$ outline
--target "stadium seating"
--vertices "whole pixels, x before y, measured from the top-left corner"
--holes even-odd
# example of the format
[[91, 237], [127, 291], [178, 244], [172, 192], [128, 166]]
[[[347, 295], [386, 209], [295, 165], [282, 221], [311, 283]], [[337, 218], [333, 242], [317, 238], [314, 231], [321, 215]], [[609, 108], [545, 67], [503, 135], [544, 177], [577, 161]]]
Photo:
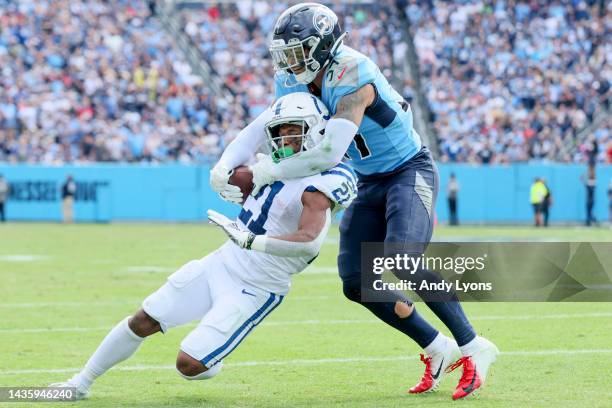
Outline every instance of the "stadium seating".
[[[428, 99], [434, 114], [434, 124], [438, 134], [442, 161], [486, 163], [540, 160], [563, 162], [585, 162], [590, 146], [589, 139], [576, 140], [578, 130], [609, 108], [611, 67], [609, 60], [612, 46], [604, 41], [611, 28], [603, 23], [612, 13], [610, 6], [602, 16], [595, 1], [564, 4], [466, 1], [458, 2], [429, 2], [409, 1], [401, 5], [411, 20]], [[275, 19], [288, 5], [284, 3], [241, 2], [205, 7], [198, 13], [183, 13], [184, 28], [231, 90], [243, 97], [244, 105], [250, 109], [250, 117], [259, 113], [272, 98], [271, 63], [265, 46]], [[401, 39], [396, 1], [382, 1], [362, 4], [332, 4], [350, 35], [346, 41], [377, 62], [385, 74], [401, 87], [404, 74], [401, 69], [404, 49]], [[609, 119], [602, 122], [593, 134], [601, 146], [612, 149], [612, 138]], [[407, 100], [412, 96], [411, 81], [405, 80], [402, 90]], [[606, 149], [600, 149], [598, 161], [607, 161]]]
[[[574, 140], [577, 131], [606, 109], [612, 94], [610, 80], [612, 76], [612, 45], [609, 40], [612, 9], [609, 2], [605, 12], [599, 8], [604, 2], [590, 1], [549, 2], [491, 1], [434, 2], [435, 6], [429, 8], [424, 2], [410, 1], [404, 9], [416, 28], [415, 41], [427, 87], [426, 93], [435, 113], [435, 124], [440, 140], [443, 160], [477, 162], [512, 162], [539, 159], [559, 162], [584, 161], [587, 140]], [[610, 123], [607, 119], [594, 133], [603, 147], [611, 143]], [[605, 160], [603, 148], [598, 160]]]
[[[272, 101], [272, 66], [266, 47], [276, 18], [288, 5], [281, 2], [248, 1], [203, 5], [201, 9], [181, 12], [182, 27], [243, 109], [216, 97], [192, 71], [144, 1], [56, 0], [10, 2], [0, 0], [0, 161], [54, 163], [104, 161], [211, 162], [242, 127]], [[597, 161], [612, 161], [612, 119], [603, 120], [586, 136], [577, 132], [611, 107], [612, 45], [609, 41], [612, 6], [603, 11], [597, 0], [563, 2], [399, 1], [383, 0], [375, 2], [331, 3], [349, 34], [347, 42], [372, 58], [409, 101], [414, 93], [403, 67], [405, 47], [397, 14], [403, 9], [411, 21], [414, 40], [419, 56], [425, 92], [432, 109], [441, 162], [499, 163], [528, 161], [585, 162], [595, 137], [599, 146]]]
[[191, 70], [157, 21], [152, 17], [147, 3], [143, 1], [116, 0], [112, 1], [56, 0], [10, 2], [0, 0], [0, 161], [54, 163], [103, 161], [200, 162], [213, 158], [220, 152], [220, 137], [227, 129], [228, 109], [212, 98], [200, 78], [191, 74]]

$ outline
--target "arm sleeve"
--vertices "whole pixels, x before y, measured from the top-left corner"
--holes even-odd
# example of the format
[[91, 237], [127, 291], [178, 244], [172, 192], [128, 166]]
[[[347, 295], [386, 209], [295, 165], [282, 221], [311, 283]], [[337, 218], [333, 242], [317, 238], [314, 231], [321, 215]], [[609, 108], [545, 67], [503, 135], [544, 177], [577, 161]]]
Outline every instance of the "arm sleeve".
[[327, 124], [324, 138], [315, 147], [303, 152], [293, 160], [285, 160], [278, 163], [271, 167], [273, 174], [277, 179], [288, 178], [295, 178], [304, 177], [320, 173], [333, 167], [339, 163], [342, 159], [354, 137], [357, 132], [358, 128], [354, 123], [346, 119], [340, 118], [332, 118]]
[[331, 210], [327, 208], [325, 224], [318, 235], [314, 240], [306, 242], [300, 242], [288, 241], [267, 236], [268, 235], [257, 235], [254, 239], [251, 245], [251, 249], [267, 253], [271, 255], [283, 257], [313, 257], [317, 255], [326, 236], [331, 222]]
[[368, 84], [375, 84], [377, 68], [375, 64], [366, 59], [352, 58], [348, 58], [344, 60], [341, 60], [338, 66], [334, 68], [334, 72], [329, 78], [325, 85], [329, 91], [329, 107], [335, 115], [337, 105], [342, 98], [347, 95], [354, 92]]
[[271, 116], [270, 110], [266, 109], [246, 127], [241, 131], [238, 135], [225, 149], [219, 161], [225, 163], [230, 170], [247, 162], [259, 149], [265, 141], [265, 125], [269, 120]]

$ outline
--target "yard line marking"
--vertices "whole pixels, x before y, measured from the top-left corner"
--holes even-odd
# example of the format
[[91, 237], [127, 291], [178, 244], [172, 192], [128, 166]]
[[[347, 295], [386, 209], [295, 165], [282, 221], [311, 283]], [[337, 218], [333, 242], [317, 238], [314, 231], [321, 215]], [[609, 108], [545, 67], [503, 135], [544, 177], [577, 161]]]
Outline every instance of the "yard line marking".
[[[115, 300], [111, 301], [94, 301], [90, 302], [76, 301], [39, 302], [28, 302], [6, 303], [0, 303], [0, 308], [36, 308], [59, 307], [83, 307], [106, 306], [113, 306], [129, 304], [132, 305], [140, 305], [145, 297], [138, 299]], [[323, 295], [301, 296], [290, 296], [290, 300], [327, 300], [337, 298], [339, 297], [335, 295]]]
[[305, 295], [307, 296], [292, 296], [290, 299], [303, 301], [308, 300], [323, 300], [336, 299], [339, 297], [336, 295], [309, 295], [311, 296]]
[[[483, 316], [471, 318], [472, 321], [485, 320], [530, 320], [553, 319], [558, 319], [600, 317], [612, 317], [612, 312], [600, 312], [598, 313], [588, 313], [566, 314], [544, 315], [506, 316]], [[258, 326], [278, 326], [301, 325], [327, 325], [350, 324], [374, 324], [383, 323], [379, 320], [373, 319], [349, 319], [327, 320], [315, 320], [298, 320], [264, 321]], [[54, 332], [81, 332], [107, 330], [112, 329], [112, 323], [108, 326], [94, 327], [73, 327], [59, 328], [55, 327], [41, 328], [0, 328], [0, 334], [5, 333], [31, 333]], [[196, 323], [192, 323], [180, 327], [194, 327]]]
[[441, 242], [446, 243], [450, 242], [481, 243], [501, 243], [524, 242], [552, 242], [556, 243], [563, 242], [567, 242], [567, 239], [556, 237], [536, 237], [524, 235], [510, 236], [498, 236], [482, 237], [466, 235], [466, 236], [456, 235], [458, 236], [449, 236], [433, 237], [430, 242]]
[[[528, 320], [551, 319], [585, 318], [592, 317], [612, 317], [612, 312], [596, 312], [592, 313], [572, 314], [538, 315], [512, 316], [478, 316], [470, 318], [471, 321], [490, 320]], [[367, 324], [382, 323], [382, 321], [377, 319], [357, 319], [353, 320], [349, 319], [342, 319], [340, 320], [306, 320], [284, 321], [276, 321], [264, 322], [260, 325], [278, 326], [289, 325], [315, 325], [358, 324]]]
[[113, 328], [109, 326], [103, 327], [82, 327], [50, 328], [34, 328], [12, 329], [0, 329], [0, 334], [5, 333], [40, 333], [63, 332], [84, 332], [106, 330], [111, 331], [109, 330]]
[[124, 268], [123, 267], [123, 271], [129, 273], [171, 273], [177, 269], [172, 267], [154, 266], [129, 266]]
[[32, 262], [42, 260], [48, 258], [48, 256], [39, 255], [25, 254], [7, 254], [5, 255], [0, 255], [0, 262]]
[[[393, 362], [417, 360], [417, 356], [403, 356], [399, 356], [336, 358], [308, 359], [247, 361], [224, 364], [224, 368], [262, 366], [280, 366], [311, 365], [345, 363]], [[520, 350], [501, 352], [501, 356], [518, 357], [546, 356], [553, 355], [562, 355], [566, 356], [590, 354], [607, 354], [612, 353], [612, 349], [550, 349], [548, 350]], [[38, 369], [0, 370], [0, 376], [32, 374], [72, 373], [80, 371], [82, 368], [58, 368], [54, 369]], [[111, 368], [112, 370], [123, 371], [175, 370], [175, 365], [128, 365]]]
[[612, 317], [612, 312], [595, 312], [591, 313], [562, 314], [540, 315], [519, 315], [505, 316], [501, 315], [497, 316], [494, 315], [490, 316], [484, 316], [469, 318], [469, 320], [521, 320], [554, 319], [579, 318], [584, 317]]
[[23, 308], [56, 307], [74, 307], [97, 306], [108, 306], [128, 304], [138, 304], [142, 302], [142, 298], [138, 300], [121, 300], [93, 302], [69, 301], [47, 302], [4, 303], [0, 303], [0, 308]]

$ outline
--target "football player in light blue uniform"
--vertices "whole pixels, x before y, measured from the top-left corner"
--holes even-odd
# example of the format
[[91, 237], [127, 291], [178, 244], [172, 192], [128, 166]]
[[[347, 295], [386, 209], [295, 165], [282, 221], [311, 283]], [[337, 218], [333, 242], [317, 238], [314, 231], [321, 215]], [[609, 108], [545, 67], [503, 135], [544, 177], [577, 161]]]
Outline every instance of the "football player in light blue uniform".
[[[320, 98], [331, 114], [323, 138], [316, 146], [292, 160], [276, 163], [268, 154], [252, 166], [254, 187], [252, 194], [280, 179], [302, 177], [323, 172], [335, 166], [344, 159], [356, 170], [359, 180], [357, 197], [342, 217], [338, 265], [344, 293], [347, 298], [364, 306], [386, 323], [408, 335], [424, 349], [428, 357], [422, 359], [426, 366], [424, 378], [409, 392], [420, 393], [435, 389], [446, 371], [457, 358], [464, 355], [454, 367], [462, 366], [463, 374], [454, 394], [454, 400], [469, 395], [484, 383], [489, 366], [494, 362], [498, 351], [494, 344], [476, 335], [455, 295], [436, 291], [416, 291], [429, 307], [451, 331], [456, 341], [443, 335], [420, 316], [411, 301], [399, 292], [378, 291], [373, 295], [366, 285], [362, 287], [362, 277], [366, 282], [371, 272], [361, 270], [362, 242], [385, 242], [385, 256], [393, 256], [398, 253], [418, 257], [425, 250], [433, 231], [434, 206], [438, 188], [438, 174], [429, 152], [414, 129], [410, 107], [391, 86], [375, 64], [366, 56], [343, 44], [344, 37], [336, 15], [327, 7], [314, 3], [302, 3], [289, 8], [277, 20], [270, 49], [275, 69], [276, 98], [295, 92], [307, 92]], [[241, 201], [240, 190], [228, 183], [232, 169], [245, 162], [261, 143], [257, 138], [266, 119], [261, 115], [244, 129], [228, 147], [211, 173], [211, 187], [227, 200]], [[419, 281], [438, 282], [441, 278], [425, 269], [419, 269], [411, 278], [419, 288]]]
[[[341, 45], [334, 57], [329, 63], [324, 76], [321, 92], [321, 99], [329, 109], [332, 116], [336, 114], [338, 104], [343, 97], [353, 93], [368, 84], [372, 84], [376, 92], [375, 100], [366, 110], [356, 136], [347, 151], [348, 163], [359, 173], [365, 175], [388, 172], [396, 169], [418, 153], [422, 146], [420, 137], [413, 128], [412, 114], [407, 103], [403, 99], [389, 84], [378, 68], [371, 60], [355, 50]], [[309, 92], [308, 85], [296, 83], [292, 75], [285, 72], [278, 72], [275, 76], [275, 86], [276, 98], [301, 90], [305, 92]]]

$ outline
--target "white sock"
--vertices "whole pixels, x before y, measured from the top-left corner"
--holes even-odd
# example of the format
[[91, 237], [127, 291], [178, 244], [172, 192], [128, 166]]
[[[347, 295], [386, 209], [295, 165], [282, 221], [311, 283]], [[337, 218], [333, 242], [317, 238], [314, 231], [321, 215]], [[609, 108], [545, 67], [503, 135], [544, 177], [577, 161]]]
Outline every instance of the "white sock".
[[481, 337], [477, 336], [475, 338], [466, 344], [462, 346], [460, 346], [461, 353], [465, 356], [470, 356], [474, 354], [478, 349], [480, 345], [480, 338]]
[[116, 325], [107, 335], [87, 362], [82, 371], [72, 379], [78, 382], [82, 387], [89, 388], [95, 379], [110, 369], [110, 368], [132, 356], [136, 351], [144, 340], [144, 338], [138, 336], [129, 328], [128, 323], [129, 317], [127, 317]]
[[441, 353], [447, 346], [447, 342], [449, 339], [440, 332], [438, 334], [430, 344], [423, 349], [430, 356], [434, 354]]

